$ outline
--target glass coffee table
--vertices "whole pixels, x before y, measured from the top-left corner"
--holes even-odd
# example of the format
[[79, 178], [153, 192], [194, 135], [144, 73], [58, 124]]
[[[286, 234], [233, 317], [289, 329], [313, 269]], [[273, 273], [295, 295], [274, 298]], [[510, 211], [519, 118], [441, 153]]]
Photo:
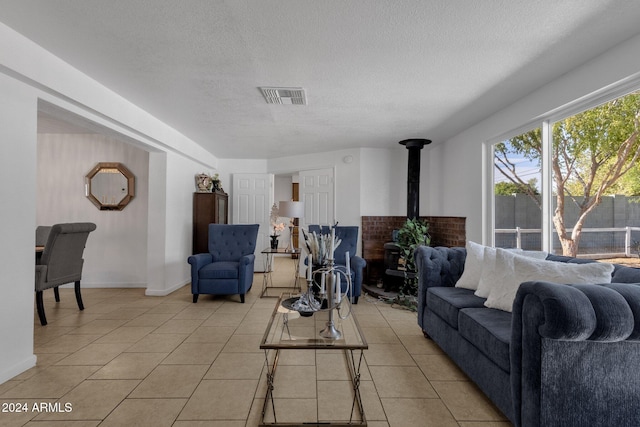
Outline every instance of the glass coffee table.
[[[362, 405], [362, 401], [360, 393], [360, 370], [363, 360], [363, 351], [369, 347], [353, 312], [345, 316], [350, 308], [349, 303], [345, 301], [339, 310], [334, 309], [332, 315], [335, 328], [341, 333], [338, 339], [321, 338], [320, 333], [327, 325], [329, 318], [329, 311], [319, 311], [310, 316], [302, 316], [297, 312], [283, 307], [282, 301], [290, 297], [284, 293], [278, 300], [271, 317], [259, 348], [264, 350], [267, 369], [267, 390], [262, 412], [261, 426], [290, 425], [306, 425], [363, 426], [367, 425]], [[352, 395], [351, 412], [347, 420], [342, 421], [290, 422], [278, 422], [276, 407], [273, 394], [275, 377], [281, 350], [330, 350], [341, 351], [345, 357], [352, 386]], [[273, 421], [266, 422], [264, 417], [273, 415]], [[290, 413], [286, 418], [291, 419]], [[318, 418], [323, 418], [321, 413]], [[342, 319], [341, 315], [347, 318]]]

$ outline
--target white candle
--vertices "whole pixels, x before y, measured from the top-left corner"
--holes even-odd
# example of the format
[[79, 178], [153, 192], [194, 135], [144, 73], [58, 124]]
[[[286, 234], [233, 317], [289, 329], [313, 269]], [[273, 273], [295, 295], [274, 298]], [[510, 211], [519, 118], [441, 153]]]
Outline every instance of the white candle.
[[345, 258], [346, 257], [345, 263], [346, 267], [346, 273], [349, 278], [351, 276], [350, 261], [350, 256], [349, 252], [346, 252]]
[[330, 255], [330, 259], [334, 260], [334, 254], [335, 232], [335, 228], [331, 228], [331, 240], [330, 251], [331, 249]]
[[335, 277], [334, 281], [335, 281], [336, 292], [335, 293], [335, 299], [336, 303], [340, 303], [341, 299], [341, 291], [340, 276], [337, 272], [334, 277]]
[[321, 293], [325, 293], [326, 289], [325, 286], [325, 273], [321, 273]]
[[312, 265], [313, 267], [312, 261], [313, 259], [312, 254], [309, 254], [307, 260], [308, 267], [307, 272], [307, 280], [310, 281], [312, 280]]

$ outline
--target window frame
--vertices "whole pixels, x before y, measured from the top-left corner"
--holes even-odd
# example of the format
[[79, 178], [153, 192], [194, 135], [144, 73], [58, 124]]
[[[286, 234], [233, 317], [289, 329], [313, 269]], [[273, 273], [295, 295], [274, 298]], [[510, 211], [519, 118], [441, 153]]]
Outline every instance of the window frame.
[[495, 223], [494, 164], [494, 145], [541, 126], [543, 139], [541, 191], [542, 195], [542, 250], [553, 253], [553, 181], [551, 168], [552, 146], [552, 129], [554, 123], [640, 89], [640, 73], [634, 75], [567, 103], [505, 132], [497, 136], [484, 141], [482, 149], [482, 198], [483, 202], [482, 215], [482, 244], [489, 246], [495, 246]]

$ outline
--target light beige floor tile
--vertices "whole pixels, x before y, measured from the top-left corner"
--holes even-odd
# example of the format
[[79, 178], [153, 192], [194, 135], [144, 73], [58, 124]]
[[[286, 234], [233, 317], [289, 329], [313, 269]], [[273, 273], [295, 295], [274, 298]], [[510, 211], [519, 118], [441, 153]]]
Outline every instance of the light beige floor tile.
[[379, 420], [386, 421], [387, 418], [383, 408], [382, 403], [376, 389], [373, 381], [361, 381], [360, 386], [360, 390], [365, 416], [367, 420]]
[[252, 335], [233, 335], [229, 340], [224, 347], [223, 352], [236, 353], [243, 353], [252, 352], [263, 353], [264, 351], [260, 349], [260, 344], [263, 336], [258, 334]]
[[173, 425], [173, 427], [237, 427], [254, 426], [258, 426], [258, 423], [245, 423], [245, 420], [239, 421], [234, 421], [226, 420], [222, 421], [210, 420], [204, 421], [176, 421]]
[[429, 381], [469, 381], [468, 377], [458, 368], [453, 361], [445, 355], [414, 355], [413, 357], [416, 362]]
[[129, 352], [152, 352], [169, 353], [175, 350], [189, 335], [187, 334], [154, 334], [152, 333], [145, 336], [136, 343], [130, 346], [126, 351]]
[[122, 353], [93, 374], [89, 379], [143, 379], [168, 355], [165, 353]]
[[383, 398], [382, 402], [388, 421], [390, 427], [405, 427], [410, 426], [433, 427], [458, 427], [458, 424], [446, 407], [439, 399], [414, 399], [392, 398]]
[[274, 387], [273, 393], [275, 398], [316, 398], [316, 370], [314, 366], [278, 366], [275, 374]]
[[2, 398], [59, 398], [71, 390], [91, 375], [101, 367], [99, 366], [51, 366], [12, 388], [3, 393]]
[[103, 336], [96, 341], [98, 343], [135, 343], [142, 339], [145, 336], [153, 331], [156, 327], [127, 327], [123, 326]]
[[244, 319], [240, 324], [235, 331], [235, 334], [249, 335], [256, 334], [264, 334], [268, 321], [262, 322], [248, 322]]
[[172, 319], [181, 320], [189, 319], [194, 320], [205, 320], [213, 314], [217, 308], [212, 307], [209, 305], [205, 306], [194, 304], [184, 309], [175, 315]]
[[171, 426], [188, 399], [126, 399], [116, 407], [100, 425], [103, 427], [118, 427], [130, 425], [154, 427]]
[[125, 350], [132, 345], [129, 343], [112, 343], [104, 344], [92, 343], [78, 351], [69, 355], [56, 363], [56, 365], [103, 365], [108, 363]]
[[279, 360], [278, 364], [281, 366], [286, 365], [300, 365], [315, 366], [316, 362], [316, 352], [313, 350], [287, 350], [279, 352]]
[[389, 327], [365, 327], [361, 325], [361, 329], [366, 339], [367, 343], [371, 344], [378, 343], [384, 343], [399, 344], [400, 341], [393, 330]]
[[396, 366], [415, 366], [415, 362], [408, 352], [407, 352], [402, 344], [370, 344], [369, 349], [365, 351], [365, 358], [369, 367], [377, 365]]
[[233, 334], [235, 330], [235, 327], [225, 326], [200, 326], [192, 333], [188, 337], [184, 342], [203, 342], [222, 343], [226, 343]]
[[433, 341], [424, 337], [421, 333], [420, 335], [400, 335], [399, 338], [409, 353], [413, 355], [422, 354], [432, 355], [435, 354], [444, 354], [444, 353], [437, 344]]
[[462, 427], [511, 427], [514, 425], [508, 421], [459, 421], [459, 426]]
[[362, 419], [356, 403], [354, 408], [354, 398], [353, 387], [351, 381], [319, 381], [317, 385], [318, 401], [318, 421], [347, 421], [351, 419], [358, 421]]
[[142, 381], [129, 397], [134, 398], [186, 398], [190, 397], [202, 379], [207, 370], [207, 365], [159, 365]]
[[264, 354], [258, 353], [220, 353], [209, 369], [204, 378], [207, 379], [252, 379], [259, 380], [265, 364], [265, 359]]
[[180, 420], [246, 420], [248, 415], [258, 382], [257, 380], [203, 380], [199, 385], [185, 406], [178, 418]]
[[40, 346], [35, 346], [34, 351], [37, 353], [71, 353], [79, 350], [92, 342], [100, 339], [101, 335], [63, 335], [49, 342]]
[[223, 347], [223, 344], [217, 343], [182, 343], [161, 363], [166, 364], [177, 364], [181, 365], [186, 364], [200, 364], [211, 365], [219, 354]]
[[172, 301], [168, 300], [148, 310], [146, 313], [151, 314], [170, 314], [174, 315], [178, 313], [190, 305], [185, 302], [180, 302]]
[[81, 326], [68, 333], [72, 335], [81, 334], [92, 334], [96, 335], [98, 334], [102, 335], [112, 331], [123, 325], [127, 321], [119, 319], [96, 319]]
[[339, 351], [326, 352], [328, 353], [318, 352], [316, 355], [317, 377], [319, 381], [325, 381], [329, 380], [338, 381], [344, 380], [349, 378], [349, 371], [344, 354]]
[[396, 366], [370, 366], [369, 369], [378, 393], [381, 398], [437, 398], [438, 396], [418, 367]]
[[160, 326], [167, 321], [172, 318], [173, 315], [169, 313], [149, 313], [147, 312], [132, 319], [123, 326], [130, 327], [156, 327]]
[[[317, 422], [317, 399], [305, 399], [299, 398], [297, 399], [275, 399], [276, 421], [279, 423], [300, 423], [301, 426], [304, 423], [312, 423]], [[266, 414], [265, 418], [265, 422], [274, 422], [274, 415], [270, 405]]]
[[[71, 402], [74, 410], [68, 414], [23, 414], [17, 417], [0, 415], [0, 425], [71, 426], [122, 425], [122, 420], [148, 422], [154, 425], [170, 425], [179, 414], [175, 426], [217, 426], [234, 427], [258, 425], [267, 388], [264, 351], [258, 347], [277, 300], [259, 297], [263, 274], [255, 274], [253, 291], [246, 294], [246, 303], [240, 305], [238, 295], [226, 297], [202, 295], [198, 303], [193, 305], [190, 284], [165, 297], [146, 297], [143, 289], [83, 289], [86, 310], [78, 311], [72, 288], [61, 289], [62, 303], [54, 303], [52, 294], [45, 302], [49, 325], [41, 327], [34, 309], [34, 344], [38, 365], [0, 386], [0, 398], [32, 402]], [[454, 414], [461, 427], [510, 427], [509, 423], [474, 385], [466, 378], [433, 341], [425, 339], [417, 323], [417, 314], [395, 308], [363, 294], [359, 304], [352, 307], [370, 345], [361, 366], [360, 390], [367, 420], [371, 427], [386, 427], [411, 425], [447, 427], [455, 425]], [[281, 351], [274, 390], [278, 421], [316, 422], [319, 411], [321, 419], [342, 418], [330, 411], [349, 407], [351, 388], [343, 352], [332, 350], [300, 351]], [[318, 313], [312, 317], [292, 320], [290, 325], [293, 335], [315, 333], [315, 322], [327, 313]], [[292, 276], [290, 259], [284, 258], [272, 277], [288, 283]], [[126, 380], [92, 379], [97, 376], [134, 377]], [[429, 380], [438, 387], [435, 395]], [[272, 364], [275, 351], [268, 354]]]
[[237, 328], [244, 318], [245, 313], [232, 313], [224, 312], [224, 313], [216, 311], [208, 319], [203, 322], [201, 326], [225, 326]]
[[72, 403], [72, 411], [67, 413], [44, 413], [37, 416], [36, 420], [88, 420], [103, 419], [136, 387], [139, 382], [138, 380], [88, 380], [83, 382], [60, 399], [60, 403]]
[[472, 382], [462, 381], [432, 381], [431, 383], [442, 400], [458, 421], [484, 421], [507, 420], [504, 416], [493, 404]]
[[33, 367], [12, 379], [22, 381], [27, 379], [41, 372], [50, 366], [54, 364], [68, 356], [68, 354], [62, 353], [42, 353], [37, 355], [37, 359], [36, 366]]
[[176, 319], [174, 318], [167, 321], [157, 328], [153, 333], [187, 333], [189, 334], [196, 330], [204, 320], [202, 319]]
[[89, 421], [31, 421], [23, 426], [27, 427], [95, 427], [99, 425], [101, 421], [97, 420], [93, 420]]
[[8, 411], [0, 413], [0, 426], [5, 427], [23, 426], [32, 419], [37, 416], [39, 412], [33, 410], [34, 406], [39, 407], [40, 404], [47, 403], [55, 404], [56, 399], [0, 399], [0, 405], [7, 405], [6, 410]]
[[130, 308], [126, 307], [122, 307], [111, 312], [102, 314], [97, 317], [98, 320], [105, 319], [118, 319], [128, 321], [133, 319], [141, 315], [149, 309], [145, 307], [141, 308], [139, 307], [132, 307]]

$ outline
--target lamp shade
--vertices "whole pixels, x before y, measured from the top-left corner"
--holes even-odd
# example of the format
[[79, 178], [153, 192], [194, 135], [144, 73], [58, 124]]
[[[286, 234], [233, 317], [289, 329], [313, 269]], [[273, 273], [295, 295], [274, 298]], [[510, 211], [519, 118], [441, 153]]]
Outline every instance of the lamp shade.
[[304, 206], [303, 202], [297, 201], [279, 201], [279, 216], [281, 217], [296, 218], [300, 218], [304, 216]]

